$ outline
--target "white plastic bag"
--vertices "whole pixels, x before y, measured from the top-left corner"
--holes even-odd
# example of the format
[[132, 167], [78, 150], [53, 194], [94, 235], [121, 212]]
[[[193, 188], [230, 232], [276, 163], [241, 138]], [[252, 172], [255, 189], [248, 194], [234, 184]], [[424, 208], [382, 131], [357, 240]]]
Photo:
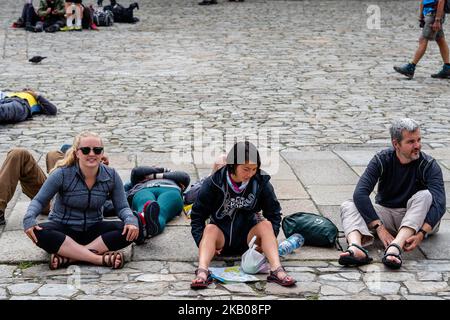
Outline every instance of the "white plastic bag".
[[265, 256], [257, 251], [256, 250], [257, 244], [256, 246], [255, 242], [257, 238], [255, 235], [249, 243], [249, 249], [242, 255], [241, 264], [241, 269], [246, 273], [250, 274], [265, 273], [269, 273], [270, 267], [267, 261]]

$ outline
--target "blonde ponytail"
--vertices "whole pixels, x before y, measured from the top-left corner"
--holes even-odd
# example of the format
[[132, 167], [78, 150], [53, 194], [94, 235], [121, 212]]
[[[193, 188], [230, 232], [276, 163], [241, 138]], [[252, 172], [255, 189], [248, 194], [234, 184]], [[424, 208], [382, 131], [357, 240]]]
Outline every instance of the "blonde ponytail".
[[55, 166], [50, 172], [50, 173], [54, 171], [56, 169], [60, 167], [66, 167], [75, 165], [78, 160], [76, 156], [76, 152], [79, 148], [81, 139], [87, 137], [95, 137], [99, 139], [101, 143], [102, 147], [103, 146], [103, 142], [100, 136], [96, 133], [87, 131], [83, 131], [83, 132], [77, 135], [74, 139], [72, 146], [66, 151], [65, 156], [64, 158], [56, 162]]

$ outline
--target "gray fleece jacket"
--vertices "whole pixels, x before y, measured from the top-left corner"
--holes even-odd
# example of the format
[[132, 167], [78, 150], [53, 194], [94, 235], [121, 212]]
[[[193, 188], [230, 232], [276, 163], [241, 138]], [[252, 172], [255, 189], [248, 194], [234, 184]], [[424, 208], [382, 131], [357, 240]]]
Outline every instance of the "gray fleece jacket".
[[47, 179], [38, 193], [31, 202], [23, 221], [24, 231], [37, 224], [36, 218], [42, 211], [52, 198], [56, 195], [53, 207], [47, 219], [67, 225], [76, 231], [85, 231], [94, 224], [103, 220], [102, 208], [109, 195], [119, 218], [126, 224], [130, 224], [138, 226], [138, 222], [128, 205], [125, 194], [122, 180], [114, 169], [100, 164], [99, 171], [94, 185], [91, 190], [88, 189], [81, 171], [78, 165], [65, 167], [61, 167], [52, 172]]

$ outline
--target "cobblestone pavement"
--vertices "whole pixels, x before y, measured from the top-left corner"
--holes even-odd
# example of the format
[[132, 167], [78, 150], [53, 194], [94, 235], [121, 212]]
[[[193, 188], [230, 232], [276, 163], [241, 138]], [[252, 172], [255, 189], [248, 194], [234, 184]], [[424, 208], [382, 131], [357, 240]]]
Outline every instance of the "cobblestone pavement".
[[[57, 147], [82, 129], [95, 129], [102, 132], [117, 153], [132, 150], [166, 152], [173, 148], [172, 130], [179, 128], [191, 128], [198, 121], [203, 127], [223, 131], [228, 128], [268, 128], [280, 130], [281, 148], [324, 148], [386, 144], [386, 128], [392, 118], [409, 115], [424, 123], [427, 143], [448, 145], [450, 138], [448, 103], [450, 97], [448, 82], [429, 78], [441, 65], [438, 47], [432, 44], [417, 71], [414, 81], [407, 81], [393, 71], [393, 65], [411, 59], [420, 32], [416, 22], [417, 2], [413, 1], [249, 1], [242, 3], [221, 2], [216, 6], [198, 6], [194, 0], [142, 1], [141, 9], [135, 12], [142, 21], [136, 25], [118, 24], [111, 28], [101, 28], [100, 32], [33, 34], [8, 27], [21, 11], [21, 1], [3, 0], [0, 36], [0, 89], [8, 91], [28, 86], [42, 91], [61, 108], [59, 115], [53, 118], [37, 117], [33, 121], [0, 128], [0, 152], [18, 144], [39, 150]], [[368, 5], [379, 5], [381, 12], [381, 30], [367, 29]], [[49, 57], [40, 65], [30, 65], [26, 59], [37, 54]]]
[[[141, 9], [135, 13], [142, 21], [136, 25], [118, 24], [97, 32], [34, 34], [8, 28], [21, 11], [21, 1], [4, 0], [0, 17], [0, 91], [11, 91], [30, 86], [42, 92], [60, 108], [57, 117], [36, 116], [32, 121], [0, 126], [0, 163], [12, 146], [31, 148], [42, 165], [44, 153], [72, 140], [81, 130], [90, 129], [102, 133], [113, 165], [126, 180], [131, 168], [138, 164], [160, 164], [185, 170], [195, 179], [207, 175], [209, 166], [191, 152], [192, 136], [204, 135], [203, 145], [219, 149], [235, 135], [278, 130], [281, 156], [272, 174], [274, 186], [285, 214], [301, 211], [319, 212], [339, 225], [339, 204], [350, 197], [359, 176], [375, 151], [389, 144], [387, 129], [393, 117], [411, 116], [423, 124], [424, 149], [438, 160], [443, 170], [447, 191], [450, 186], [450, 120], [448, 82], [428, 77], [441, 66], [437, 46], [431, 45], [413, 80], [407, 81], [393, 72], [392, 65], [410, 60], [416, 45], [419, 32], [416, 21], [417, 1], [247, 1], [243, 3], [220, 1], [218, 6], [198, 6], [195, 1], [140, 1]], [[129, 263], [120, 271], [88, 266], [73, 266], [66, 270], [50, 271], [45, 263], [48, 258], [41, 250], [32, 246], [21, 230], [21, 220], [30, 200], [19, 192], [7, 208], [7, 226], [0, 229], [0, 299], [317, 299], [449, 299], [450, 251], [450, 221], [446, 213], [439, 233], [405, 258], [404, 268], [398, 272], [387, 271], [380, 263], [381, 247], [371, 249], [375, 264], [357, 269], [340, 268], [336, 263], [338, 252], [332, 249], [303, 247], [282, 262], [300, 283], [295, 289], [286, 289], [261, 281], [251, 284], [212, 285], [207, 291], [197, 292], [189, 290], [197, 255], [187, 219], [181, 216], [170, 223], [164, 233], [145, 244], [127, 251]], [[369, 4], [381, 7], [381, 30], [368, 30], [367, 24]], [[187, 148], [188, 160], [174, 165], [173, 149], [181, 145]], [[40, 65], [30, 65], [26, 59], [38, 54], [49, 57]], [[215, 261], [216, 266], [239, 263], [231, 259]]]

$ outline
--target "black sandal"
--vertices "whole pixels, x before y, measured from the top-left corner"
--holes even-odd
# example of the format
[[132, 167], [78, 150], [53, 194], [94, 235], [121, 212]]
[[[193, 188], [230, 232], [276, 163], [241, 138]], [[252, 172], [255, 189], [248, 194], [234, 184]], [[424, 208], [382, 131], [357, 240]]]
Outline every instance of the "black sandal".
[[[350, 244], [345, 252], [349, 252], [349, 255], [340, 257], [338, 262], [340, 265], [347, 266], [360, 266], [368, 264], [374, 260], [369, 256], [369, 255], [368, 251], [366, 249], [359, 245], [353, 243], [351, 244]], [[352, 246], [357, 248], [364, 252], [366, 257], [362, 258], [356, 258], [354, 253], [353, 251], [348, 249], [348, 248], [353, 247]]]
[[[402, 259], [401, 255], [403, 250], [402, 249], [399, 245], [395, 243], [391, 243], [386, 249], [382, 258], [382, 263], [386, 266], [392, 269], [398, 269], [401, 267], [402, 263]], [[388, 253], [387, 252], [388, 249], [393, 246], [397, 248], [399, 251], [399, 253], [398, 254]], [[394, 257], [400, 260], [400, 263], [390, 260], [389, 260], [386, 258], [390, 256]]]
[[[191, 289], [204, 289], [208, 287], [213, 281], [212, 275], [210, 270], [205, 269], [201, 268], [197, 268], [195, 271], [196, 278], [193, 280], [201, 280], [201, 282], [191, 282]], [[199, 273], [203, 273], [208, 276], [204, 279], [198, 276]]]
[[[61, 256], [57, 254], [51, 254], [49, 264], [49, 269], [51, 270], [55, 270], [60, 268], [64, 268], [69, 266], [71, 262], [69, 258]], [[56, 260], [57, 262], [55, 267], [54, 264], [53, 264], [56, 258]]]
[[[122, 252], [120, 251], [108, 251], [103, 254], [102, 259], [102, 264], [105, 266], [111, 267], [113, 269], [121, 269], [124, 265], [124, 256]], [[120, 256], [120, 263], [117, 267], [116, 265], [116, 261]]]
[[[297, 281], [295, 279], [288, 275], [284, 268], [281, 266], [275, 270], [270, 272], [269, 276], [267, 277], [267, 281], [269, 282], [273, 282], [285, 287], [290, 287], [295, 285]], [[287, 274], [281, 279], [277, 276], [279, 272], [284, 272]], [[289, 277], [292, 279], [287, 279]]]

